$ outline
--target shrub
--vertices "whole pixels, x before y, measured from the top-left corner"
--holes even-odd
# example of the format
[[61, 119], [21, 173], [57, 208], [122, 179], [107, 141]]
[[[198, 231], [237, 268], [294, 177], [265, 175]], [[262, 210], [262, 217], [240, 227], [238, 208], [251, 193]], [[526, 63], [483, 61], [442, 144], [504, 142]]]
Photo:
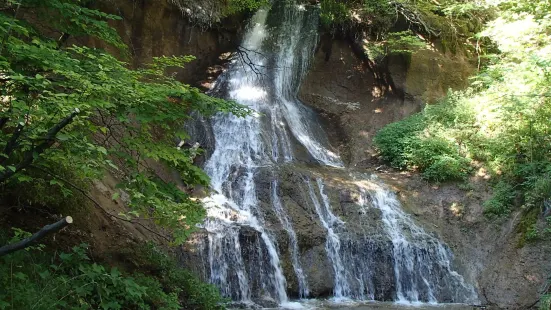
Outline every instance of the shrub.
[[458, 157], [456, 149], [450, 143], [450, 142], [438, 137], [427, 137], [429, 138], [420, 139], [412, 150], [410, 162], [417, 167], [423, 171], [427, 169], [443, 157], [453, 158]]
[[349, 17], [349, 12], [350, 8], [345, 4], [335, 0], [322, 0], [321, 2], [320, 21], [324, 26], [329, 27], [334, 25], [341, 24], [347, 21]]
[[148, 244], [137, 249], [135, 254], [140, 261], [140, 265], [151, 271], [152, 275], [158, 278], [163, 287], [170, 292], [178, 292], [187, 309], [221, 310], [225, 308], [226, 299], [222, 298], [217, 288], [213, 285], [202, 282], [195, 276], [188, 271], [178, 266], [177, 262], [173, 257], [159, 249], [154, 244]]
[[545, 201], [549, 200], [551, 197], [551, 180], [548, 175], [544, 175], [528, 179], [527, 184], [527, 188], [525, 196], [526, 204], [531, 207], [534, 206], [543, 206]]
[[390, 163], [393, 167], [402, 169], [408, 167], [410, 163], [409, 155], [419, 142], [418, 134], [424, 127], [424, 119], [422, 114], [415, 114], [401, 121], [387, 125], [378, 132], [374, 138], [374, 143], [378, 149], [382, 158]]
[[504, 181], [499, 181], [494, 187], [493, 196], [488, 200], [484, 204], [484, 213], [488, 215], [494, 215], [498, 216], [505, 215], [509, 213], [514, 202], [516, 194], [515, 188], [511, 185]]
[[449, 180], [461, 180], [465, 179], [468, 175], [470, 170], [470, 163], [467, 159], [460, 157], [454, 157], [447, 155], [441, 155], [434, 158], [434, 162], [423, 172], [423, 177], [428, 180], [433, 181], [439, 182]]
[[[139, 284], [135, 278], [123, 275], [117, 268], [108, 269], [96, 263], [91, 262], [86, 253], [86, 245], [81, 245], [73, 248], [72, 253], [62, 253], [53, 258], [35, 248], [29, 252], [21, 251], [3, 257], [0, 266], [0, 309], [48, 309], [65, 308], [94, 309], [98, 308], [107, 309], [148, 309], [151, 303], [150, 294], [150, 287]], [[163, 300], [161, 306], [178, 304], [177, 299], [173, 298]], [[166, 309], [178, 309], [173, 306]], [[155, 280], [151, 279], [149, 284]]]
[[[108, 268], [90, 260], [87, 254], [87, 245], [83, 244], [73, 248], [70, 253], [50, 254], [42, 251], [44, 246], [34, 247], [13, 253], [0, 258], [0, 309], [162, 309], [166, 310], [189, 309], [215, 310], [224, 308], [224, 301], [215, 287], [202, 282], [185, 270], [179, 267], [173, 258], [152, 246], [146, 251], [132, 253], [137, 257], [143, 259], [147, 267], [139, 270], [152, 274], [132, 273], [124, 273], [115, 268]], [[30, 234], [15, 229], [16, 235], [10, 242], [14, 242]]]

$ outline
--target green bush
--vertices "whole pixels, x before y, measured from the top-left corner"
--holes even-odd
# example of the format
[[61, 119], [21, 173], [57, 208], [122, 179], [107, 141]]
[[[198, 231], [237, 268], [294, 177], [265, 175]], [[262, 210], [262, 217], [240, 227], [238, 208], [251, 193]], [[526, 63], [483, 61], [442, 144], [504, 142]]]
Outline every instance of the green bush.
[[551, 294], [544, 294], [540, 300], [539, 310], [549, 310], [551, 307]]
[[229, 0], [225, 9], [223, 13], [227, 16], [241, 12], [247, 12], [254, 11], [265, 5], [266, 5], [270, 2], [266, 0]]
[[440, 182], [448, 180], [462, 180], [466, 178], [471, 170], [470, 166], [470, 162], [466, 159], [459, 156], [455, 157], [448, 155], [441, 155], [433, 158], [434, 162], [423, 172], [423, 177], [428, 180], [433, 181]]
[[436, 161], [441, 160], [441, 157], [445, 157], [452, 158], [458, 157], [457, 151], [454, 147], [450, 142], [438, 137], [428, 137], [419, 140], [414, 146], [415, 146], [412, 150], [410, 161], [411, 165], [417, 166], [420, 170], [424, 171], [433, 165]]
[[526, 204], [531, 207], [534, 206], [543, 206], [544, 201], [551, 199], [551, 179], [548, 174], [542, 176], [538, 176], [534, 178], [529, 178], [525, 184], [527, 188], [525, 196]]
[[460, 155], [459, 150], [453, 143], [453, 142], [438, 136], [425, 136], [424, 132], [429, 124], [423, 114], [416, 114], [401, 121], [387, 125], [378, 132], [374, 139], [374, 144], [378, 149], [382, 158], [387, 161], [394, 167], [402, 169], [416, 169], [423, 173], [423, 177], [429, 180], [438, 182], [450, 180], [461, 180], [466, 178], [471, 170], [470, 164], [470, 160]]
[[163, 287], [170, 292], [179, 292], [181, 298], [184, 302], [187, 309], [218, 310], [225, 309], [226, 299], [222, 298], [217, 288], [213, 285], [202, 282], [195, 276], [188, 271], [180, 267], [175, 259], [152, 244], [148, 244], [135, 250], [134, 254], [140, 261], [141, 268], [149, 270], [154, 277], [158, 278]]
[[499, 181], [494, 187], [493, 196], [489, 200], [485, 201], [484, 206], [484, 213], [488, 215], [494, 215], [499, 216], [509, 214], [513, 205], [516, 194], [515, 188], [510, 184], [504, 181]]
[[[214, 286], [202, 282], [187, 271], [181, 268], [173, 258], [152, 246], [131, 254], [143, 261], [134, 273], [124, 273], [115, 268], [107, 268], [92, 261], [87, 254], [87, 246], [84, 244], [73, 248], [70, 253], [61, 253], [52, 255], [43, 251], [42, 245], [13, 253], [0, 258], [0, 309], [160, 309], [167, 310], [188, 309], [217, 310], [225, 308], [225, 301]], [[8, 242], [14, 242], [30, 234], [15, 229], [16, 236]]]
[[141, 280], [123, 274], [116, 268], [107, 268], [91, 261], [86, 254], [86, 245], [76, 246], [70, 253], [61, 253], [53, 257], [41, 252], [36, 248], [29, 251], [20, 251], [1, 258], [0, 271], [0, 309], [139, 309], [149, 309], [153, 307], [160, 309], [179, 309], [179, 304], [177, 296], [173, 294], [164, 294], [162, 300], [157, 300], [159, 283], [154, 279], [140, 276]]
[[410, 159], [410, 155], [415, 148], [419, 143], [418, 133], [424, 128], [424, 119], [423, 115], [419, 113], [411, 116], [401, 121], [387, 125], [378, 132], [374, 138], [374, 143], [378, 149], [382, 158], [390, 163], [393, 167], [403, 169], [411, 165]]
[[344, 23], [348, 20], [349, 16], [350, 7], [346, 5], [346, 4], [336, 0], [322, 0], [321, 2], [320, 21], [324, 26], [329, 27], [340, 24]]

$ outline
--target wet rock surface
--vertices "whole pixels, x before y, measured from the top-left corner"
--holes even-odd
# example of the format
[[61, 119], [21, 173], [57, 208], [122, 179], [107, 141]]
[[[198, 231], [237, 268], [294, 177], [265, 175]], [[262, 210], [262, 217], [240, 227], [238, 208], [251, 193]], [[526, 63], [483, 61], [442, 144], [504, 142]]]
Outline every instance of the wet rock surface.
[[506, 218], [490, 219], [483, 215], [483, 202], [491, 195], [490, 184], [482, 177], [473, 177], [467, 186], [459, 186], [453, 183], [436, 185], [428, 183], [415, 174], [397, 172], [389, 169], [378, 175], [397, 192], [405, 210], [410, 213], [426, 228], [432, 231], [445, 241], [454, 252], [456, 266], [466, 280], [476, 285], [482, 304], [488, 305], [489, 309], [526, 309], [539, 299], [540, 291], [547, 279], [547, 275], [551, 274], [551, 267], [548, 262], [551, 255], [551, 243], [542, 240], [519, 246], [520, 233], [515, 229], [522, 219], [522, 214], [518, 211]]
[[[289, 234], [282, 226], [273, 209], [271, 192], [273, 180], [279, 180], [280, 187], [277, 193], [295, 232], [298, 244], [300, 264], [308, 284], [309, 297], [332, 297], [336, 286], [335, 265], [328, 253], [327, 230], [322, 223], [309, 194], [308, 182], [320, 178], [327, 180], [324, 189], [333, 213], [344, 222], [333, 227], [340, 240], [339, 257], [347, 264], [344, 276], [351, 294], [358, 294], [356, 298], [389, 301], [398, 299], [395, 266], [394, 245], [389, 236], [383, 223], [382, 211], [363, 199], [356, 180], [346, 170], [296, 165], [282, 165], [277, 169], [261, 168], [255, 173], [256, 195], [259, 201], [260, 215], [266, 229], [276, 242], [286, 283], [287, 295], [295, 298], [299, 296], [299, 286], [297, 276], [291, 262], [292, 248]], [[269, 265], [268, 254], [257, 230], [243, 226], [239, 232], [239, 242], [241, 246], [241, 254], [245, 263], [249, 282], [252, 292], [263, 292], [262, 283], [266, 282], [258, 276], [262, 274], [258, 268]], [[209, 267], [204, 265], [208, 258], [208, 242], [203, 242], [202, 246], [198, 248], [202, 255], [188, 256], [188, 264], [195, 266], [203, 264], [203, 270]], [[438, 294], [440, 302], [453, 302], [458, 300], [457, 296], [446, 290], [448, 285], [444, 285], [443, 290], [432, 292]], [[256, 303], [269, 305], [269, 297], [254, 293], [252, 298]], [[446, 270], [433, 267], [437, 278], [446, 279]], [[429, 291], [420, 291], [419, 299], [430, 300]], [[422, 247], [414, 250], [419, 252], [418, 257], [428, 255]], [[425, 286], [422, 282], [414, 285]]]

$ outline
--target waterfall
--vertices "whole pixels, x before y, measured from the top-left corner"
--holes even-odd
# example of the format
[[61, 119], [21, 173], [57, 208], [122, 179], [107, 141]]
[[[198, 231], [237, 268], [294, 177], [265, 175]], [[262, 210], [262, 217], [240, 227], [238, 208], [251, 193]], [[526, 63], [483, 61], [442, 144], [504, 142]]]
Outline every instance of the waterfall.
[[325, 195], [322, 181], [319, 179], [316, 181], [319, 193], [322, 198], [323, 204], [320, 203], [313, 188], [308, 180], [307, 181], [311, 200], [322, 224], [327, 231], [326, 250], [328, 256], [332, 264], [335, 274], [334, 296], [338, 298], [350, 296], [350, 290], [346, 276], [346, 269], [342, 261], [340, 253], [341, 244], [339, 236], [334, 232], [334, 227], [344, 224], [331, 212], [331, 208], [327, 196]]
[[[302, 172], [292, 168], [306, 162], [312, 171], [319, 167], [331, 167], [335, 170], [345, 171], [343, 162], [333, 149], [315, 113], [298, 100], [297, 93], [318, 40], [318, 7], [299, 5], [290, 0], [274, 0], [270, 9], [261, 9], [251, 19], [239, 50], [229, 67], [218, 79], [212, 94], [234, 100], [255, 110], [254, 114], [243, 118], [222, 114], [214, 116], [208, 123], [214, 145], [204, 167], [211, 180], [212, 195], [204, 199], [208, 217], [200, 227], [207, 233], [202, 246], [207, 279], [219, 288], [222, 294], [236, 301], [272, 306], [288, 304], [291, 282], [296, 279], [297, 287], [293, 294], [300, 298], [310, 297], [312, 280], [306, 268], [299, 235], [296, 230], [292, 207], [282, 197], [295, 188], [300, 189], [296, 210], [312, 214], [305, 217], [324, 232], [324, 252], [333, 274], [333, 296], [339, 299], [388, 300], [415, 302], [476, 302], [476, 293], [451, 266], [452, 254], [443, 243], [417, 226], [400, 208], [398, 201], [384, 186], [359, 187], [358, 213], [353, 216], [353, 224], [339, 217], [323, 176], [312, 172]], [[286, 172], [301, 176], [288, 184], [279, 176]], [[378, 180], [369, 180], [373, 184], [379, 184]], [[349, 183], [357, 182], [352, 176]]]
[[[327, 139], [323, 130], [310, 121], [316, 115], [296, 99], [296, 94], [317, 40], [317, 13], [287, 1], [275, 2], [272, 11], [281, 15], [282, 22], [269, 30], [267, 24], [268, 10], [259, 10], [252, 18], [241, 47], [244, 54], [234, 60], [229, 69], [218, 81], [214, 92], [248, 106], [256, 111], [254, 115], [243, 118], [227, 115], [216, 115], [211, 122], [215, 140], [214, 150], [204, 167], [211, 180], [211, 187], [216, 193], [204, 200], [208, 213], [208, 218], [202, 226], [209, 234], [208, 242], [210, 282], [221, 288], [222, 294], [249, 303], [253, 297], [272, 300], [280, 304], [287, 302], [286, 281], [282, 270], [275, 237], [267, 230], [256, 193], [257, 189], [254, 177], [259, 168], [293, 160], [292, 144], [287, 128], [291, 128], [291, 133], [308, 151], [314, 160], [322, 164], [337, 166], [342, 166], [340, 158], [325, 145]], [[277, 183], [273, 183], [275, 194], [272, 200], [272, 206], [289, 235], [294, 268], [303, 297], [308, 295], [308, 287], [300, 266], [298, 248], [295, 234], [277, 196]], [[249, 257], [255, 270], [247, 270], [243, 255], [243, 248], [240, 243], [245, 228], [255, 232], [259, 250]]]
[[476, 303], [476, 294], [473, 287], [465, 283], [464, 278], [451, 268], [451, 263], [453, 256], [451, 252], [442, 242], [419, 227], [413, 221], [400, 207], [400, 203], [392, 192], [383, 186], [378, 185], [370, 194], [374, 207], [382, 211], [382, 218], [387, 234], [391, 238], [393, 246], [394, 268], [397, 287], [397, 301], [410, 302], [427, 301], [433, 303], [439, 302], [436, 296], [446, 296], [451, 300]]

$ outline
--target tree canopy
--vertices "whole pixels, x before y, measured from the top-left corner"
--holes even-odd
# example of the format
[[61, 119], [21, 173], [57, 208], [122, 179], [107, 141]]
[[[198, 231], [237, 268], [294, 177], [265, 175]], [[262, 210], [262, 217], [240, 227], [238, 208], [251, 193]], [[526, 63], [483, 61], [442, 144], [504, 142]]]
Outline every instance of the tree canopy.
[[[182, 67], [194, 58], [190, 56], [166, 56], [154, 58], [152, 63], [141, 68], [133, 69], [123, 61], [128, 53], [118, 33], [107, 23], [120, 18], [87, 7], [88, 1], [44, 0], [7, 0], [0, 5], [0, 122], [0, 182], [5, 194], [9, 188], [46, 184], [46, 188], [56, 188], [65, 196], [76, 193], [74, 183], [87, 184], [94, 180], [100, 180], [108, 171], [123, 180], [119, 185], [125, 196], [117, 199], [124, 198], [131, 208], [131, 213], [122, 216], [131, 220], [137, 217], [153, 218], [158, 224], [173, 229], [176, 242], [182, 242], [186, 234], [204, 215], [203, 207], [173, 183], [156, 176], [150, 164], [158, 161], [177, 172], [187, 189], [197, 185], [208, 185], [208, 177], [192, 162], [198, 150], [194, 148], [182, 149], [176, 144], [188, 138], [183, 130], [183, 123], [193, 111], [205, 114], [225, 112], [243, 115], [248, 111], [237, 104], [204, 95], [198, 90], [175, 80], [173, 76], [167, 74], [167, 68]], [[73, 39], [85, 36], [95, 37], [117, 49], [119, 58], [102, 50], [75, 44]]]

